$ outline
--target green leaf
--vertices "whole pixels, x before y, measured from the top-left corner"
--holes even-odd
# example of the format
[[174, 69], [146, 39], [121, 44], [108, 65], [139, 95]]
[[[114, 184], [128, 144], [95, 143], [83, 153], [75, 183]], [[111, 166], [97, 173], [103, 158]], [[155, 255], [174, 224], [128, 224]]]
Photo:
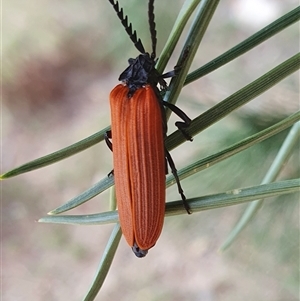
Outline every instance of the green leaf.
[[8, 172], [1, 175], [0, 179], [4, 179], [12, 177], [31, 171], [38, 169], [57, 162], [64, 159], [69, 157], [86, 149], [98, 143], [103, 140], [105, 135], [106, 131], [110, 130], [110, 127], [107, 127], [102, 130], [86, 138], [67, 147], [55, 152], [24, 164]]
[[[188, 134], [193, 136], [207, 128], [240, 107], [264, 92], [286, 77], [299, 69], [300, 65], [300, 55], [299, 53], [288, 59], [265, 74], [219, 103], [208, 110], [193, 120], [187, 130]], [[181, 143], [186, 141], [181, 132], [178, 130], [167, 137], [166, 145], [168, 150], [172, 150]]]
[[122, 234], [121, 229], [119, 223], [117, 223], [114, 228], [109, 239], [105, 249], [94, 279], [90, 288], [88, 292], [83, 300], [86, 301], [91, 301], [95, 298], [102, 286], [105, 280], [108, 273], [121, 238]]
[[[284, 166], [286, 162], [292, 154], [296, 143], [299, 143], [300, 129], [300, 122], [296, 122], [293, 126], [283, 144], [272, 164], [265, 176], [261, 184], [269, 183], [275, 180]], [[259, 210], [263, 204], [263, 199], [260, 200], [256, 200], [249, 204], [242, 216], [239, 220], [236, 225], [232, 230], [225, 241], [222, 245], [220, 249], [223, 251], [227, 249], [234, 241], [237, 237]]]
[[70, 210], [88, 201], [96, 196], [110, 187], [114, 184], [114, 180], [113, 176], [109, 176], [111, 177], [106, 177], [82, 193], [73, 198], [66, 203], [49, 212], [48, 214], [51, 215], [59, 214], [66, 211]]
[[[183, 86], [189, 69], [194, 59], [196, 53], [208, 26], [219, 2], [219, 0], [203, 0], [200, 4], [197, 11], [193, 22], [187, 38], [182, 49], [177, 65], [181, 67], [179, 74], [171, 80], [168, 90], [165, 95], [164, 100], [172, 103], [176, 103], [178, 97]], [[167, 110], [167, 117], [168, 119], [171, 113], [170, 110]]]
[[232, 48], [224, 53], [188, 75], [184, 84], [186, 85], [221, 67], [222, 66], [243, 54], [255, 47], [266, 40], [270, 38], [284, 29], [298, 21], [300, 18], [300, 7], [298, 7], [283, 16], [262, 29], [242, 42]]
[[[227, 192], [198, 197], [187, 200], [192, 212], [198, 212], [206, 210], [225, 207], [240, 204], [262, 198], [274, 197], [286, 194], [298, 192], [300, 191], [300, 179], [291, 179], [293, 180], [288, 180], [250, 187], [251, 188], [238, 188]], [[57, 223], [62, 224], [85, 225], [97, 225], [118, 222], [118, 215], [117, 211], [111, 211], [102, 213], [87, 215], [63, 215], [47, 216], [40, 219], [37, 221], [44, 223]], [[182, 214], [186, 214], [186, 211], [183, 206], [181, 200], [166, 203], [166, 216]]]
[[[270, 127], [244, 139], [216, 153], [199, 160], [193, 163], [178, 171], [178, 175], [180, 179], [186, 178], [200, 171], [208, 168], [250, 147], [271, 137], [286, 129], [291, 126], [299, 120], [300, 120], [300, 111], [295, 113], [281, 121]], [[167, 187], [168, 187], [176, 183], [173, 175], [167, 176]]]
[[157, 63], [156, 68], [160, 74], [161, 73], [162, 73], [166, 66], [167, 62], [168, 62], [181, 35], [186, 25], [188, 20], [193, 12], [200, 2], [202, 0], [186, 0], [182, 7], [178, 16], [175, 22], [172, 30], [170, 34], [163, 50]]

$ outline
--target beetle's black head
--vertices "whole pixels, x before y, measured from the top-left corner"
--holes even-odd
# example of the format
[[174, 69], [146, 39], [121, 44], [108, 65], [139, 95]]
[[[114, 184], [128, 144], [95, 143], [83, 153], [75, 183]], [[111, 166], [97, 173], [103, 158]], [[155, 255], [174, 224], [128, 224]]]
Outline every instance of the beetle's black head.
[[150, 57], [149, 53], [144, 53], [146, 54], [141, 54], [135, 59], [132, 58], [128, 60], [129, 66], [122, 73], [118, 79], [123, 82], [128, 86], [129, 90], [128, 96], [131, 97], [136, 90], [142, 87], [147, 84], [156, 86], [159, 80], [159, 75], [155, 68], [156, 61]]

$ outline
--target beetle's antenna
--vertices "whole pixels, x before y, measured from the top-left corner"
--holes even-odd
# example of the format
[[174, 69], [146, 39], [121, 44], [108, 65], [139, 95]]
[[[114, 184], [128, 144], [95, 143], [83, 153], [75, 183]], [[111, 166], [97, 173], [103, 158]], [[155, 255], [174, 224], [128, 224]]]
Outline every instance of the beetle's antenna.
[[134, 44], [138, 51], [142, 52], [140, 53], [145, 53], [144, 47], [140, 39], [138, 37], [137, 39], [137, 34], [135, 30], [133, 32], [132, 28], [132, 24], [130, 22], [128, 25], [128, 18], [126, 15], [124, 18], [123, 8], [119, 8], [119, 4], [118, 1], [110, 0], [109, 0], [117, 14], [122, 24], [125, 29], [131, 40]]
[[154, 11], [154, 0], [149, 0], [148, 7], [148, 8], [149, 26], [150, 30], [152, 45], [152, 49], [151, 58], [154, 59], [155, 59], [156, 55], [156, 49], [157, 39], [156, 35], [157, 33], [155, 28], [156, 26], [154, 19], [155, 18]]

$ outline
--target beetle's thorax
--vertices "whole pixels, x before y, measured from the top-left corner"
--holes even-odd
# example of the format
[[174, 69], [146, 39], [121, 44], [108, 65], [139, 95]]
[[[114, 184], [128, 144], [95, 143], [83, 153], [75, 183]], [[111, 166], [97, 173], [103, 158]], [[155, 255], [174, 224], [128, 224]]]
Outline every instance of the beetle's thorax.
[[128, 86], [129, 90], [129, 96], [132, 96], [136, 90], [148, 84], [156, 86], [159, 80], [158, 79], [159, 76], [157, 71], [155, 68], [156, 60], [150, 57], [149, 53], [140, 54], [136, 59], [131, 58], [128, 60], [129, 66], [122, 73], [118, 79], [123, 82]]

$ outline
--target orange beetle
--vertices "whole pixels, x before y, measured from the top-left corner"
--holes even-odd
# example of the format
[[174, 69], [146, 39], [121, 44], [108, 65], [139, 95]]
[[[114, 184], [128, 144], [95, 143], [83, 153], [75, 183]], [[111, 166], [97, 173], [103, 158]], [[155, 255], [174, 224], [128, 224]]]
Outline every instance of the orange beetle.
[[[165, 176], [167, 172], [166, 159], [167, 159], [174, 175], [186, 210], [190, 213], [189, 208], [182, 190], [173, 161], [164, 144], [167, 130], [165, 112], [163, 106], [167, 106], [182, 118], [185, 122], [177, 122], [176, 124], [186, 137], [192, 140], [183, 130], [190, 124], [190, 119], [177, 107], [162, 100], [156, 84], [166, 87], [164, 78], [174, 76], [175, 70], [161, 76], [155, 68], [156, 33], [154, 19], [154, 0], [149, 0], [149, 21], [152, 43], [152, 52], [151, 56], [146, 52], [140, 40], [136, 36], [136, 31], [132, 32], [131, 24], [128, 25], [127, 18], [123, 16], [123, 11], [115, 0], [109, 0], [134, 44], [141, 53], [136, 59], [129, 59], [129, 65], [119, 78], [123, 83], [116, 86], [110, 93], [111, 119], [111, 131], [107, 132], [106, 141], [111, 150], [113, 150], [114, 175], [119, 218], [123, 234], [137, 257], [144, 257], [150, 248], [154, 246], [160, 235], [163, 225], [165, 210]], [[109, 141], [109, 137], [113, 139], [113, 144]]]

